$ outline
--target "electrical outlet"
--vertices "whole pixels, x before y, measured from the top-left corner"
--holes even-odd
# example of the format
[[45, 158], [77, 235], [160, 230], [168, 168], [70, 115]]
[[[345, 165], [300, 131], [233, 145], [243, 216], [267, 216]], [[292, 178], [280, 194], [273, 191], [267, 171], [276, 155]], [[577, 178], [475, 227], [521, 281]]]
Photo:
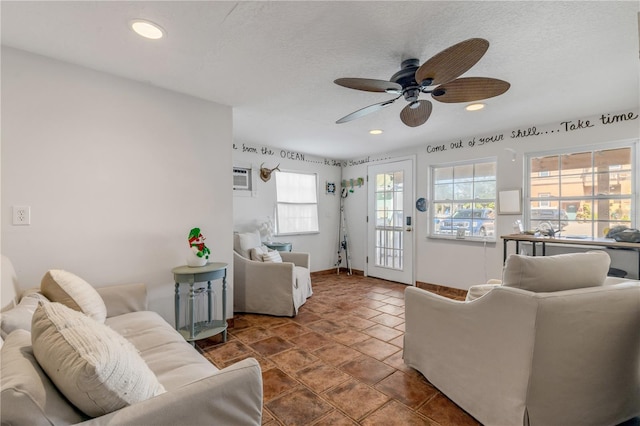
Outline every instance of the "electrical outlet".
[[13, 222], [12, 220], [13, 225], [30, 225], [30, 206], [13, 206]]

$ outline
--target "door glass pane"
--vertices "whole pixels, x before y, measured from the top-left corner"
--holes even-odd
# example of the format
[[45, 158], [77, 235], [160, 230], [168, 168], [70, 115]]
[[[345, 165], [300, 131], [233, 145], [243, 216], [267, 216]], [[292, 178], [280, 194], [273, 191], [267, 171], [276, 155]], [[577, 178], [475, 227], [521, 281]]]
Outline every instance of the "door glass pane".
[[403, 252], [402, 241], [404, 229], [403, 192], [403, 184], [404, 174], [402, 170], [394, 172], [376, 174], [375, 200], [376, 220], [376, 246], [374, 251], [375, 255], [375, 266], [397, 269], [401, 269], [403, 262]]

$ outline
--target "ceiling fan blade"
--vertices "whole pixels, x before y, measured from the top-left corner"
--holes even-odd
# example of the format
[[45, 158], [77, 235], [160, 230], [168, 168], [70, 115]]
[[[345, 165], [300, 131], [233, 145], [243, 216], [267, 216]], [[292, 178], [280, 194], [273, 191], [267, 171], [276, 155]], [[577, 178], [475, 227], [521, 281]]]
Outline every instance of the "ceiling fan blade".
[[503, 94], [510, 88], [510, 84], [505, 81], [497, 79], [480, 77], [470, 77], [466, 78], [460, 78], [440, 86], [433, 90], [432, 95], [433, 99], [441, 102], [448, 103], [469, 102], [494, 97]]
[[432, 102], [424, 100], [420, 100], [409, 104], [403, 108], [400, 114], [400, 118], [404, 124], [410, 127], [416, 127], [421, 125], [425, 123], [429, 117], [432, 111]]
[[402, 91], [402, 87], [400, 84], [383, 80], [360, 78], [341, 78], [334, 80], [334, 83], [341, 86], [353, 89], [374, 92], [400, 93]]
[[395, 102], [398, 98], [394, 98], [394, 99], [371, 105], [368, 106], [347, 115], [343, 117], [336, 121], [336, 124], [339, 124], [354, 120], [362, 117], [373, 112], [380, 110], [390, 105]]
[[425, 80], [431, 80], [430, 85], [437, 85], [449, 82], [457, 78], [463, 74], [479, 61], [489, 47], [489, 41], [479, 38], [471, 38], [450, 47], [440, 52], [431, 58], [418, 68], [415, 74], [416, 82], [419, 84]]

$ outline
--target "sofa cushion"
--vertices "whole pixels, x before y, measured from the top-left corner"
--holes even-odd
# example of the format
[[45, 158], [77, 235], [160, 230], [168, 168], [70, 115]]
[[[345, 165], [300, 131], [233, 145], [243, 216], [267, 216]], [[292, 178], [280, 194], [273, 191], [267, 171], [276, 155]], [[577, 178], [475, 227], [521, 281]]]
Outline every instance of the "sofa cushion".
[[515, 287], [534, 292], [549, 292], [599, 286], [604, 283], [610, 264], [610, 257], [605, 251], [590, 251], [583, 253], [574, 253], [551, 256], [528, 256], [513, 254], [509, 256], [504, 267], [502, 285], [510, 287]]
[[24, 330], [16, 330], [7, 337], [0, 353], [0, 375], [2, 382], [0, 397], [0, 405], [2, 409], [2, 424], [15, 425], [37, 425], [76, 424], [89, 418], [75, 408], [57, 389], [40, 366], [34, 356], [31, 344], [31, 334]]
[[39, 301], [48, 301], [41, 293], [32, 292], [23, 296], [17, 306], [9, 310], [0, 313], [0, 336], [4, 338], [13, 331], [19, 329], [29, 331], [31, 330], [31, 324], [33, 315], [38, 305]]
[[41, 284], [41, 291], [43, 295], [53, 302], [61, 303], [70, 308], [83, 313], [100, 322], [104, 323], [106, 316], [106, 307], [102, 299], [96, 290], [83, 279], [69, 272], [62, 270], [49, 270], [42, 279]]
[[188, 384], [210, 376], [219, 371], [216, 367], [199, 353], [196, 349], [186, 342], [183, 336], [179, 333], [157, 313], [149, 311], [128, 313], [107, 319], [106, 324], [134, 345], [145, 362], [155, 375], [160, 383], [170, 392]]
[[61, 392], [78, 408], [88, 415], [94, 417], [100, 416], [163, 393], [164, 389], [132, 344], [109, 327], [59, 303], [41, 303], [35, 311], [32, 326], [32, 341], [34, 354], [40, 365]]
[[274, 250], [275, 251], [267, 251], [269, 252], [263, 254], [262, 256], [262, 260], [263, 262], [272, 263], [282, 263], [282, 259], [279, 252]]

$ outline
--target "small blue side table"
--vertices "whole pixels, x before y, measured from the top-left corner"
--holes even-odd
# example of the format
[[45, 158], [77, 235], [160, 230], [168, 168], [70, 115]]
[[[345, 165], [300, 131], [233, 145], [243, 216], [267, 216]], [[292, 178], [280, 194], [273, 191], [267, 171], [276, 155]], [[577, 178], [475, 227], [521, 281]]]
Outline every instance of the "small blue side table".
[[291, 252], [292, 250], [292, 243], [284, 242], [265, 242], [264, 245], [274, 250]]
[[[195, 340], [207, 338], [217, 334], [222, 333], [223, 341], [226, 342], [227, 338], [226, 305], [226, 279], [227, 263], [217, 262], [213, 262], [201, 267], [179, 266], [172, 269], [174, 275], [175, 287], [175, 327], [186, 340], [195, 346]], [[208, 315], [206, 320], [196, 322], [194, 305], [195, 295], [194, 285], [198, 282], [207, 282]], [[211, 281], [222, 279], [222, 319], [219, 320], [213, 319], [212, 292]], [[189, 284], [188, 309], [188, 323], [181, 327], [179, 322], [180, 314], [180, 293], [179, 288], [182, 283]]]

